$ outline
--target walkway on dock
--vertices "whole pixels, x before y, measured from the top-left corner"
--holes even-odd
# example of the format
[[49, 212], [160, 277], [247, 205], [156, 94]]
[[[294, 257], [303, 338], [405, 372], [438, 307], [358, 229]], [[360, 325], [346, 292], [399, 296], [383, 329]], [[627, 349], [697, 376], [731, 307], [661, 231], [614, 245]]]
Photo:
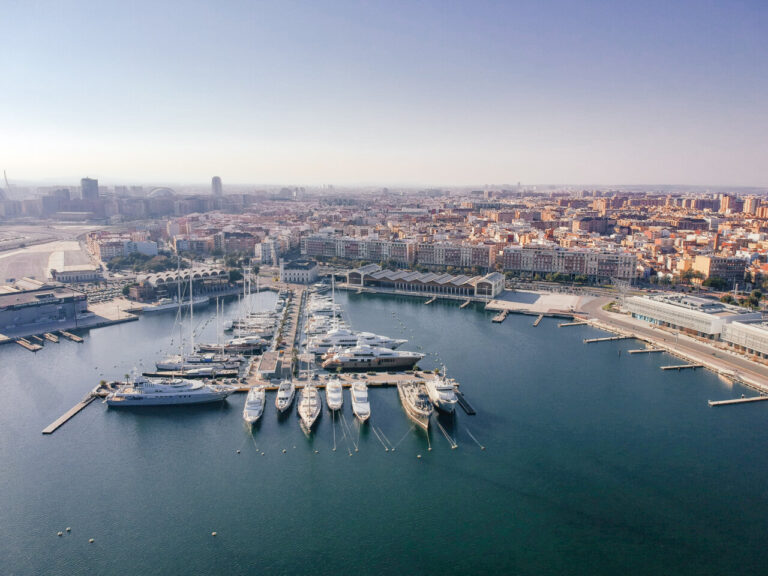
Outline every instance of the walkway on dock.
[[59, 418], [43, 430], [42, 433], [46, 435], [52, 434], [60, 427], [67, 422], [93, 401], [97, 396], [90, 394]]

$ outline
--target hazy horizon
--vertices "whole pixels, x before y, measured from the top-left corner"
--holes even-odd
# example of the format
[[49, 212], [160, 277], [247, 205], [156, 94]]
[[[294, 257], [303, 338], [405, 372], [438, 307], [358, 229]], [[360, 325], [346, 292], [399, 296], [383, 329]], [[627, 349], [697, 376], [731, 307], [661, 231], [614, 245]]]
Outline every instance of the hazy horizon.
[[228, 186], [247, 186], [257, 182], [286, 182], [285, 186], [402, 187], [535, 186], [537, 182], [573, 182], [562, 186], [614, 186], [767, 187], [768, 125], [768, 6], [761, 2], [717, 3], [652, 1], [636, 4], [551, 1], [531, 3], [455, 2], [261, 2], [93, 3], [68, 1], [4, 2], [6, 36], [0, 62], [5, 87], [0, 96], [0, 166], [13, 182], [76, 182], [89, 174], [105, 184], [182, 183], [198, 187], [218, 174]]

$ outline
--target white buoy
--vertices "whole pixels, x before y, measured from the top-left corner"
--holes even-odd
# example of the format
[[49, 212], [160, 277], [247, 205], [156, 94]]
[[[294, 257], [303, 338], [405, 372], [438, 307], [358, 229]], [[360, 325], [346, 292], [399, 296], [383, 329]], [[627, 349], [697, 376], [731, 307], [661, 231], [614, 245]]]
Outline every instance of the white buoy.
[[62, 535], [63, 537], [63, 532], [59, 531], [57, 534], [57, 536], [61, 537]]
[[236, 453], [239, 454], [242, 452], [239, 450], [237, 450]]
[[282, 452], [284, 455], [286, 453], [286, 449], [283, 449]]
[[71, 532], [71, 527], [67, 527], [66, 530], [66, 532]]
[[90, 538], [89, 541], [89, 543], [92, 543], [90, 544], [94, 543], [94, 539], [92, 538]]
[[215, 531], [210, 534], [214, 537], [218, 536], [217, 535], [217, 532]]
[[418, 454], [417, 457], [417, 459], [421, 459], [422, 458], [421, 454]]

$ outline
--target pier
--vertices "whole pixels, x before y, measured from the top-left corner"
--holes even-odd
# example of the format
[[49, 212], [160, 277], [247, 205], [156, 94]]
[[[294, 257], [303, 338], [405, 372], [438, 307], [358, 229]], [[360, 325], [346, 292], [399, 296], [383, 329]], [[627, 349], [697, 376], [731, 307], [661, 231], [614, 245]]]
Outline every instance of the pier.
[[58, 343], [59, 342], [59, 338], [55, 335], [51, 333], [44, 333], [44, 338], [49, 341], [54, 343]]
[[714, 407], [719, 406], [740, 404], [757, 402], [762, 401], [768, 400], [768, 395], [763, 396], [745, 397], [735, 399], [718, 401], [708, 401], [709, 406]]
[[81, 343], [84, 341], [82, 337], [76, 335], [66, 331], [62, 330], [58, 332], [62, 336], [74, 342]]
[[38, 336], [34, 335], [32, 335], [28, 337], [30, 340], [34, 341], [34, 343], [42, 345], [44, 344], [44, 340]]
[[42, 345], [29, 342], [29, 341], [24, 338], [19, 338], [14, 341], [24, 348], [30, 351], [35, 352], [42, 349]]
[[456, 389], [455, 391], [457, 399], [458, 404], [460, 405], [467, 415], [476, 415], [476, 411], [466, 399], [463, 394], [460, 390]]
[[492, 318], [492, 322], [497, 323], [502, 323], [506, 318], [508, 314], [508, 310], [504, 310]]
[[631, 354], [641, 354], [648, 353], [646, 354], [655, 353], [660, 353], [665, 351], [664, 349], [660, 348], [647, 348], [645, 349], [641, 349], [629, 350], [628, 353]]
[[426, 301], [425, 304], [426, 305], [428, 305], [436, 301], [438, 297], [434, 296], [433, 297]]
[[563, 322], [558, 324], [558, 327], [566, 327], [575, 326], [588, 325], [588, 322], [582, 321], [575, 321], [573, 322]]
[[460, 305], [460, 309], [463, 309], [467, 307], [471, 304], [471, 300], [469, 299], [468, 299]]
[[617, 336], [587, 339], [582, 340], [586, 344], [602, 342], [616, 341], [636, 338], [631, 335], [621, 335]]
[[97, 396], [93, 394], [90, 394], [72, 408], [42, 431], [43, 434], [48, 435], [52, 434], [60, 427], [67, 422], [93, 401]]
[[543, 313], [542, 315], [541, 313], [534, 322], [533, 325], [533, 327], [537, 327], [544, 317]]
[[693, 369], [702, 368], [704, 364], [685, 364], [681, 365], [677, 365], [663, 366], [662, 365], [661, 370], [678, 370], [678, 371], [686, 369]]

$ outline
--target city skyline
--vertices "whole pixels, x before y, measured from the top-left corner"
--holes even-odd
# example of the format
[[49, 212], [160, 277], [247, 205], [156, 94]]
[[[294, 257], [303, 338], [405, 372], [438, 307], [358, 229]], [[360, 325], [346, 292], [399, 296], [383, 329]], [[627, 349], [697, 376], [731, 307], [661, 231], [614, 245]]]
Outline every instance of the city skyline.
[[96, 5], [80, 2], [37, 2], [6, 5], [8, 36], [0, 61], [7, 89], [2, 93], [0, 162], [12, 181], [80, 180], [86, 174], [105, 182], [209, 182], [219, 173], [226, 186], [270, 182], [297, 185], [481, 185], [485, 183], [626, 185], [768, 186], [763, 164], [768, 115], [761, 103], [768, 97], [766, 24], [768, 10], [758, 2], [719, 4], [653, 2], [621, 7], [599, 2], [522, 4], [410, 3], [325, 4], [231, 3], [225, 11], [203, 3]]

